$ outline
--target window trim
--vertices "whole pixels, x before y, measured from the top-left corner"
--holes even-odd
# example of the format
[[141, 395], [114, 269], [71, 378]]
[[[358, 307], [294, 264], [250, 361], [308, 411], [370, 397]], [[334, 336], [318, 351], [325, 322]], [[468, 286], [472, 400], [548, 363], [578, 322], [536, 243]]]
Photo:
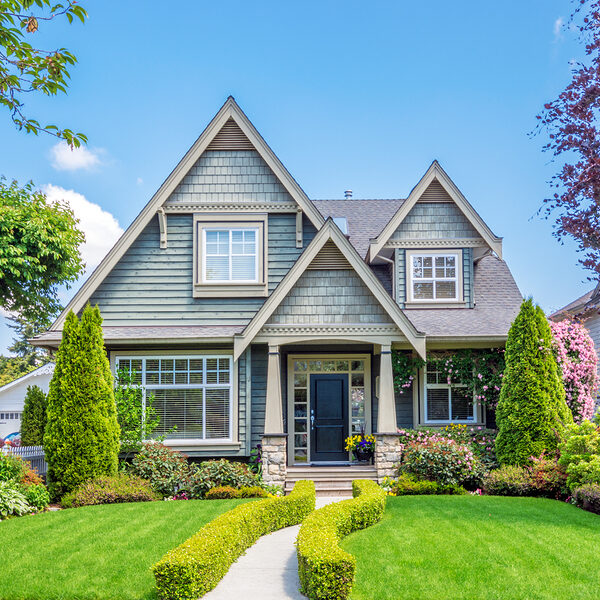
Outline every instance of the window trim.
[[[165, 438], [163, 444], [173, 447], [204, 447], [209, 448], [214, 447], [239, 446], [238, 437], [238, 388], [237, 363], [234, 359], [232, 351], [225, 350], [217, 354], [213, 351], [198, 351], [191, 354], [183, 351], [173, 351], [166, 353], [147, 351], [127, 351], [111, 352], [110, 360], [113, 377], [117, 375], [117, 364], [119, 360], [148, 359], [189, 359], [200, 358], [205, 359], [214, 358], [221, 359], [225, 358], [229, 359], [230, 369], [230, 384], [217, 384], [217, 387], [224, 388], [228, 387], [230, 391], [229, 414], [229, 438]], [[163, 384], [145, 386], [145, 377], [142, 378], [142, 386], [147, 387], [154, 389], [170, 389], [176, 387], [183, 389], [189, 389], [198, 388], [197, 384]], [[202, 389], [206, 387], [206, 383], [201, 385]]]
[[[267, 213], [221, 214], [205, 214], [195, 213], [193, 219], [193, 297], [266, 297], [268, 293], [268, 218]], [[252, 281], [209, 281], [204, 280], [205, 264], [205, 230], [232, 230], [234, 229], [251, 230], [256, 230], [256, 279]]]
[[[259, 227], [252, 227], [230, 226], [223, 228], [217, 226], [213, 227], [202, 227], [202, 261], [200, 277], [203, 285], [224, 284], [238, 285], [247, 284], [255, 284], [259, 283], [258, 277], [259, 273], [259, 253], [260, 237], [261, 233]], [[246, 280], [235, 280], [231, 279], [223, 280], [210, 280], [206, 278], [206, 260], [209, 255], [206, 250], [206, 246], [207, 242], [206, 233], [211, 231], [227, 231], [229, 235], [228, 244], [228, 248], [229, 270], [230, 276], [232, 276], [233, 260], [233, 256], [251, 256], [253, 255], [234, 254], [232, 248], [233, 243], [232, 236], [233, 231], [238, 231], [247, 232], [251, 231], [255, 232], [254, 270], [256, 276], [252, 279]], [[209, 256], [225, 256], [223, 255], [211, 255]]]
[[[428, 250], [406, 250], [406, 267], [407, 293], [407, 302], [413, 305], [421, 304], [438, 305], [448, 304], [453, 305], [459, 304], [464, 302], [463, 276], [463, 253], [462, 249], [450, 250]], [[423, 299], [414, 297], [414, 283], [419, 280], [413, 279], [413, 257], [430, 256], [435, 260], [435, 256], [454, 256], [456, 260], [456, 294], [455, 298], [441, 298]]]

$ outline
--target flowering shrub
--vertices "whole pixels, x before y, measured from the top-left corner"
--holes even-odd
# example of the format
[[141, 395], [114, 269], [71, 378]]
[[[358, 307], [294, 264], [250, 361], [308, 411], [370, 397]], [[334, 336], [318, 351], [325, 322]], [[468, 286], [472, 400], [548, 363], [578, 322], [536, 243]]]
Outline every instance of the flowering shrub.
[[443, 486], [462, 485], [469, 487], [477, 487], [484, 473], [483, 466], [469, 447], [435, 433], [428, 433], [417, 432], [417, 438], [405, 444], [401, 444], [401, 460], [397, 471], [398, 475], [405, 473], [413, 475], [420, 479], [434, 481]]
[[598, 359], [592, 338], [582, 324], [569, 319], [565, 319], [559, 322], [551, 322], [550, 325], [553, 337], [552, 347], [562, 372], [562, 379], [566, 396], [566, 401], [573, 414], [574, 422], [579, 423], [593, 417], [598, 386], [597, 365]]
[[229, 499], [238, 497], [238, 490], [230, 486], [216, 486], [207, 491], [205, 498], [208, 499]]
[[567, 476], [567, 485], [571, 490], [582, 485], [590, 483], [600, 483], [600, 431], [597, 426], [589, 421], [585, 421], [579, 424], [574, 424], [568, 427], [565, 433], [565, 438], [560, 447], [560, 455], [559, 464], [566, 469]]
[[27, 470], [27, 465], [20, 457], [10, 454], [0, 453], [0, 481], [16, 482], [20, 482]]
[[462, 495], [468, 492], [460, 485], [443, 486], [433, 481], [419, 480], [408, 474], [403, 474], [396, 480], [386, 476], [380, 485], [390, 496], [417, 495]]
[[573, 504], [585, 510], [598, 514], [600, 514], [600, 484], [587, 484], [573, 490], [571, 501]]
[[563, 498], [567, 495], [566, 480], [567, 476], [563, 468], [555, 460], [542, 456], [538, 458], [532, 457], [531, 464], [523, 467], [510, 465], [505, 465], [498, 469], [489, 472], [484, 478], [483, 486], [486, 493], [491, 495], [508, 496], [525, 496], [544, 497], [558, 499]]
[[101, 477], [84, 483], [74, 490], [63, 497], [60, 504], [64, 508], [70, 508], [93, 505], [132, 502], [138, 502], [159, 500], [160, 496], [153, 490], [149, 482], [138, 477], [121, 473], [116, 476]]
[[164, 497], [175, 495], [181, 489], [187, 489], [191, 484], [192, 477], [194, 473], [183, 454], [158, 443], [152, 442], [143, 443], [142, 450], [134, 456], [130, 469], [132, 474], [149, 481], [153, 489]]
[[36, 471], [28, 466], [24, 472], [21, 477], [20, 483], [25, 486], [35, 485], [39, 485], [43, 483], [41, 476]]
[[237, 489], [244, 487], [250, 487], [257, 486], [261, 483], [258, 475], [252, 472], [248, 465], [239, 462], [229, 461], [225, 459], [205, 461], [194, 467], [187, 489], [193, 498], [202, 498], [211, 488], [225, 486], [231, 487]]

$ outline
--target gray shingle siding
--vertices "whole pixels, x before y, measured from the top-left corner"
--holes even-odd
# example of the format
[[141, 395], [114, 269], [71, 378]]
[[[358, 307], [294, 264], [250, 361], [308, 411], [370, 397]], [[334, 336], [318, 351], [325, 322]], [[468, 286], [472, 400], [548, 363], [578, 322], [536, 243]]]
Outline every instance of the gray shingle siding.
[[264, 431], [265, 408], [268, 359], [268, 349], [267, 345], [253, 345], [251, 348], [251, 375], [252, 379], [251, 394], [252, 420], [251, 418], [251, 433], [250, 446], [254, 447], [261, 442]]
[[[246, 325], [264, 302], [264, 298], [192, 298], [193, 242], [193, 216], [189, 214], [175, 214], [168, 217], [168, 249], [159, 249], [159, 232], [157, 219], [152, 220], [92, 295], [89, 302], [99, 305], [104, 319], [104, 326], [140, 325]], [[269, 259], [268, 263], [269, 293], [273, 290], [293, 265], [303, 250], [296, 248], [296, 218], [294, 213], [269, 214], [268, 227]], [[304, 222], [304, 248], [309, 244], [316, 232], [314, 227], [305, 217]]]
[[395, 241], [406, 239], [433, 239], [480, 238], [479, 234], [460, 210], [454, 203], [417, 202], [391, 237]]

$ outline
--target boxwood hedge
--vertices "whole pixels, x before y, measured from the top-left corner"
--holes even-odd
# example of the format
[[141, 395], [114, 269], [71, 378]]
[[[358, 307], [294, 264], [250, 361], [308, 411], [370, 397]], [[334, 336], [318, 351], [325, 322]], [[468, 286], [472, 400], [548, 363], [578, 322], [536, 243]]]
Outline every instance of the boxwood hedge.
[[354, 480], [353, 485], [353, 499], [343, 501], [328, 505], [314, 512], [303, 521], [297, 540], [298, 566], [302, 592], [310, 598], [318, 600], [336, 600], [348, 598], [353, 584], [355, 571], [355, 558], [340, 548], [339, 541], [351, 532], [369, 527], [380, 520], [385, 508], [385, 493], [375, 482], [367, 480]]
[[152, 567], [155, 578], [158, 595], [162, 600], [185, 600], [199, 598], [215, 587], [227, 572], [231, 564], [262, 536], [279, 529], [300, 523], [315, 507], [315, 487], [313, 481], [299, 481], [295, 486], [289, 496], [270, 498], [241, 505], [221, 515], [203, 527], [199, 532], [182, 544], [168, 553]]

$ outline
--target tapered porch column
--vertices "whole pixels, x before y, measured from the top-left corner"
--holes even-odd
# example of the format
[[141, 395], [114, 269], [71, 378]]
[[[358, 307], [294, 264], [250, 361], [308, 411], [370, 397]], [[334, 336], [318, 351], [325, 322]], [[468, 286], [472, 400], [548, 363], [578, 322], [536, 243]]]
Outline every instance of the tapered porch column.
[[266, 394], [265, 415], [265, 434], [284, 434], [283, 424], [282, 401], [280, 373], [280, 359], [279, 346], [269, 344]]
[[265, 411], [265, 427], [262, 442], [262, 477], [265, 482], [285, 487], [286, 475], [286, 458], [287, 438], [284, 432], [283, 423], [279, 346], [269, 344]]
[[381, 349], [380, 368], [377, 429], [378, 433], [395, 433], [397, 429], [393, 375], [391, 351], [391, 345], [382, 345]]

